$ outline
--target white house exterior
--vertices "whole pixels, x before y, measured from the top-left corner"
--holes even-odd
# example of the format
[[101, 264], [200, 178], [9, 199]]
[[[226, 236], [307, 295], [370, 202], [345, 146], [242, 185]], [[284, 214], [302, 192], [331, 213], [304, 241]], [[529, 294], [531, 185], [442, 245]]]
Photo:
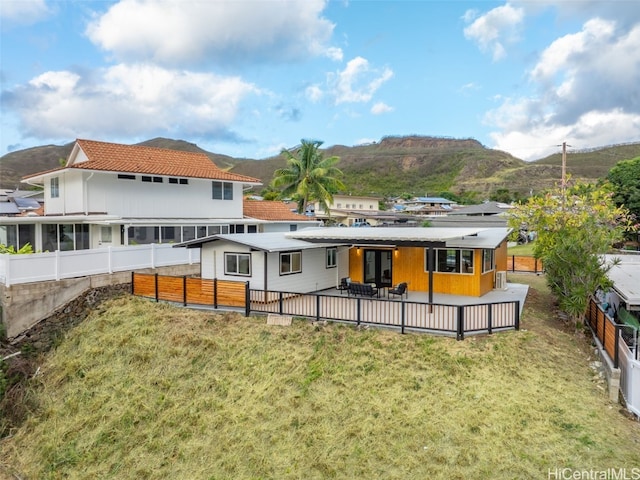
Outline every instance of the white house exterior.
[[245, 217], [243, 213], [243, 190], [260, 184], [258, 179], [222, 171], [203, 153], [195, 153], [132, 145], [126, 145], [78, 139], [65, 165], [60, 168], [26, 177], [22, 182], [44, 188], [44, 215], [0, 216], [0, 243], [20, 247], [29, 242], [36, 251], [79, 250], [102, 247], [157, 243], [175, 243], [219, 233], [258, 232], [260, 221]]
[[201, 277], [207, 279], [242, 281], [248, 281], [252, 289], [274, 290], [303, 293], [334, 287], [339, 283], [339, 279], [348, 275], [348, 250], [351, 245], [331, 244], [317, 244], [288, 237], [283, 231], [257, 234], [221, 234], [205, 239], [194, 240], [181, 245], [190, 248], [201, 248]]

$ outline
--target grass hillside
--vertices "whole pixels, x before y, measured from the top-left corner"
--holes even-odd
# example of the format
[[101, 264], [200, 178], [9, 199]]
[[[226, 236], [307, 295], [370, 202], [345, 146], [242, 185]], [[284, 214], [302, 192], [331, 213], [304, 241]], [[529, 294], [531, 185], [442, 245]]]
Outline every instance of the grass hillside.
[[267, 327], [264, 317], [246, 319], [236, 314], [193, 311], [126, 296], [104, 304], [41, 359], [41, 368], [30, 384], [33, 412], [13, 436], [0, 442], [0, 470], [7, 478], [230, 479], [360, 479], [386, 478], [507, 479], [547, 478], [549, 469], [631, 469], [640, 465], [640, 425], [619, 412], [620, 406], [608, 403], [601, 380], [590, 366], [593, 351], [584, 336], [562, 330], [550, 311], [551, 299], [540, 277], [511, 275], [510, 280], [532, 282], [522, 321], [523, 330], [469, 338], [461, 342], [446, 338], [337, 325], [296, 320], [291, 327]]
[[[407, 193], [414, 195], [436, 195], [444, 191], [463, 193], [475, 192], [479, 201], [488, 198], [491, 193], [505, 188], [525, 196], [559, 184], [561, 176], [561, 155], [557, 154], [535, 162], [527, 163], [504, 152], [487, 148], [475, 140], [417, 136], [384, 137], [380, 142], [351, 147], [337, 145], [328, 147], [323, 151], [326, 156], [335, 155], [341, 158], [339, 167], [345, 174], [344, 178], [349, 193], [385, 196]], [[0, 188], [15, 188], [22, 176], [58, 167], [60, 158], [67, 158], [73, 144], [69, 144], [61, 147], [49, 146], [13, 152], [0, 158]], [[594, 182], [603, 177], [619, 161], [640, 156], [640, 142], [578, 152], [570, 152], [567, 157], [567, 171], [573, 179]], [[240, 159], [205, 151], [193, 143], [163, 138], [156, 138], [141, 143], [142, 145], [206, 153], [220, 168], [261, 179], [265, 187], [272, 180], [274, 171], [286, 164], [282, 155], [260, 160]]]

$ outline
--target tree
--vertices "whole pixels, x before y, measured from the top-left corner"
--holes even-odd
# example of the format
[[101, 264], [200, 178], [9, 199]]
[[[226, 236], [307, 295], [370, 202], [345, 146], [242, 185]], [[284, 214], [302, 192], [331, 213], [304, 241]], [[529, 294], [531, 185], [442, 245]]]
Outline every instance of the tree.
[[607, 289], [611, 284], [606, 275], [612, 265], [606, 265], [601, 255], [608, 251], [612, 244], [623, 238], [625, 230], [632, 228], [631, 217], [627, 209], [615, 205], [612, 192], [605, 186], [598, 187], [581, 184], [567, 190], [563, 198], [561, 189], [557, 188], [542, 196], [530, 197], [527, 202], [516, 205], [509, 219], [509, 225], [519, 230], [522, 225], [526, 225], [530, 231], [534, 231], [537, 236], [534, 246], [534, 255], [543, 261], [548, 285], [558, 301], [559, 307], [577, 323], [584, 317], [590, 296], [599, 288]]
[[640, 157], [630, 160], [619, 161], [608, 173], [607, 179], [613, 186], [615, 193], [613, 198], [617, 205], [623, 205], [640, 220]]
[[325, 212], [329, 212], [329, 203], [333, 203], [333, 194], [346, 188], [339, 178], [343, 174], [336, 166], [340, 159], [336, 156], [324, 158], [319, 149], [323, 142], [316, 140], [302, 140], [299, 148], [294, 152], [284, 149], [280, 152], [286, 157], [287, 167], [276, 170], [271, 184], [272, 188], [282, 188], [281, 197], [291, 197], [298, 204], [298, 213], [304, 213], [309, 202], [318, 201]]

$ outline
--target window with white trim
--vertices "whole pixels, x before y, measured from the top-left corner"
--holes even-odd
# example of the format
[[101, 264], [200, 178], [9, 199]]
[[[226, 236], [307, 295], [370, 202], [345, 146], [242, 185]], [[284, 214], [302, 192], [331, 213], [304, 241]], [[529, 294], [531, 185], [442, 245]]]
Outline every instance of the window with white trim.
[[495, 251], [492, 249], [483, 249], [483, 273], [491, 271], [495, 269]]
[[337, 248], [335, 247], [331, 247], [326, 249], [326, 268], [335, 268], [337, 265]]
[[233, 183], [229, 182], [213, 181], [212, 184], [212, 198], [218, 200], [233, 200]]
[[58, 198], [59, 196], [59, 178], [57, 177], [52, 177], [50, 180], [50, 192], [51, 198]]
[[228, 275], [251, 276], [251, 255], [248, 253], [228, 253], [224, 252], [225, 264], [225, 274]]
[[297, 273], [301, 273], [301, 252], [300, 251], [296, 252], [288, 252], [280, 253], [280, 274], [285, 275]]

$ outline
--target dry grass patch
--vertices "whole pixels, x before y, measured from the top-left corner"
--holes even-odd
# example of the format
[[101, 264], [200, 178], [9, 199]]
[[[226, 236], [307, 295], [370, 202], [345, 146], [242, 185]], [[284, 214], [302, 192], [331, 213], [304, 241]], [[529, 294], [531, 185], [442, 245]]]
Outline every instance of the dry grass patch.
[[362, 330], [340, 325], [316, 325], [297, 319], [291, 327], [265, 326], [265, 319], [192, 311], [132, 298], [117, 299], [69, 333], [57, 350], [48, 354], [32, 386], [40, 406], [16, 434], [0, 443], [0, 463], [6, 472], [15, 472], [23, 478], [239, 479], [248, 478], [547, 478], [548, 468], [630, 468], [640, 465], [640, 426], [621, 415], [616, 405], [610, 405], [589, 367], [589, 351], [582, 337], [561, 330], [538, 310], [548, 297], [542, 285], [532, 288], [540, 298], [526, 307], [522, 331], [456, 340], [415, 334], [407, 335], [381, 330]]

